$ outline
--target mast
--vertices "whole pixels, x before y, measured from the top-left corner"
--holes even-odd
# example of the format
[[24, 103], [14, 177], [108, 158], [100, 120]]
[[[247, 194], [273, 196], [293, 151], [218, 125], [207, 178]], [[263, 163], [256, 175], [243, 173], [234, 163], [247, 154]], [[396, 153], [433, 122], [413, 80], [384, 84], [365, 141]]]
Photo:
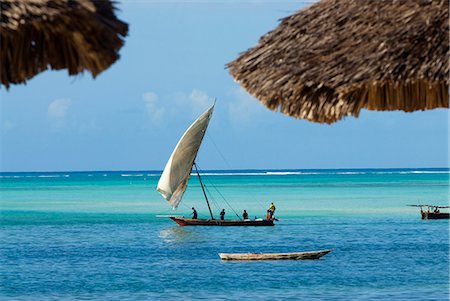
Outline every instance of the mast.
[[194, 162], [193, 164], [196, 170], [196, 172], [198, 176], [202, 189], [207, 205], [211, 216], [211, 219], [214, 220], [214, 219], [210, 206], [202, 181], [196, 164], [194, 160]]

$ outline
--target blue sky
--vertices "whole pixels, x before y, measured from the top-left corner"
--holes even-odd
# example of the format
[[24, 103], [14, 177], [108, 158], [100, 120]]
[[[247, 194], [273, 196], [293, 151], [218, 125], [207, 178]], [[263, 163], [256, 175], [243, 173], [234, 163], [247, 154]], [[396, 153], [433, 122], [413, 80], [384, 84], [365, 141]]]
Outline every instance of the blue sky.
[[448, 110], [441, 109], [416, 113], [363, 111], [358, 119], [351, 117], [329, 126], [295, 119], [268, 110], [238, 86], [225, 68], [225, 64], [233, 59], [241, 52], [256, 44], [260, 36], [277, 26], [278, 20], [309, 4], [309, 1], [217, 1], [121, 1], [119, 17], [130, 24], [129, 35], [121, 52], [121, 59], [95, 79], [88, 73], [70, 78], [66, 70], [45, 72], [32, 79], [25, 85], [14, 85], [7, 91], [2, 87], [0, 91], [1, 105], [1, 171], [137, 170], [161, 170], [180, 136], [193, 120], [217, 98], [218, 102], [206, 137], [199, 154], [198, 163], [204, 169], [270, 169], [448, 167]]

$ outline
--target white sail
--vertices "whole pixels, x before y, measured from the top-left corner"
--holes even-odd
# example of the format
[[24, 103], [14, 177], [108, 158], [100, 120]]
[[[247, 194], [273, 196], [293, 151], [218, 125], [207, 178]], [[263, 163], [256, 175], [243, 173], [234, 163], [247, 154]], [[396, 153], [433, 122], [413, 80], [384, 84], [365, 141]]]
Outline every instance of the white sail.
[[214, 105], [204, 113], [188, 128], [179, 141], [168, 161], [165, 167], [157, 186], [157, 191], [176, 209], [181, 201], [183, 195], [186, 189], [193, 165], [211, 117], [214, 107]]

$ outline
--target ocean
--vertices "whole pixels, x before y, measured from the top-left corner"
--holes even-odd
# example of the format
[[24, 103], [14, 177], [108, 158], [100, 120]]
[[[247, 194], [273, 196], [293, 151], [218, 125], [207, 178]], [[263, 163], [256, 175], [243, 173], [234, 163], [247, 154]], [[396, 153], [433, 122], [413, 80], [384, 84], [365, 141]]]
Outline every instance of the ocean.
[[[165, 215], [190, 215], [192, 206], [196, 207], [200, 218], [210, 216], [196, 176], [191, 178], [181, 206], [175, 212], [155, 190], [161, 171], [42, 172], [0, 173], [0, 300], [9, 300], [255, 300], [449, 300], [449, 220], [420, 220], [420, 210], [407, 204], [449, 205], [449, 168], [433, 169], [380, 169], [203, 171], [203, 178], [216, 218], [221, 209], [226, 209], [226, 218], [236, 218], [245, 208], [251, 217], [263, 217], [270, 202], [274, 202], [277, 208], [275, 215], [279, 220], [274, 227], [179, 227]], [[318, 261], [221, 262], [218, 252], [287, 252], [334, 249]]]

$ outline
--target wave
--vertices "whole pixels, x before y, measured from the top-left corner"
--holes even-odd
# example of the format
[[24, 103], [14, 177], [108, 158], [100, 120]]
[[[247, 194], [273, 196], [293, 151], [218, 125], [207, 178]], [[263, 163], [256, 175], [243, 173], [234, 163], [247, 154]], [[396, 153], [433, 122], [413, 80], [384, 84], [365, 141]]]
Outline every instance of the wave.
[[397, 172], [400, 174], [409, 174], [407, 173], [416, 174], [450, 174], [450, 171], [406, 171], [402, 172]]
[[[401, 174], [450, 174], [450, 171], [348, 171], [324, 172], [326, 171], [318, 172], [313, 172], [291, 171], [268, 171], [264, 172], [213, 172], [215, 173], [207, 172], [199, 172], [203, 176], [281, 176], [304, 175], [366, 175]], [[197, 174], [195, 173], [191, 173], [191, 176]]]
[[[265, 173], [257, 172], [200, 172], [200, 175], [205, 176], [239, 176], [258, 175], [265, 175]], [[196, 175], [196, 173], [191, 173], [191, 177], [192, 176]]]
[[[337, 172], [333, 173], [333, 172], [327, 174], [344, 174], [355, 175], [374, 174], [450, 174], [450, 171], [367, 171], [365, 172]], [[322, 174], [324, 173], [319, 173]]]
[[144, 176], [144, 174], [121, 174], [122, 177], [140, 177]]
[[287, 172], [280, 171], [276, 171], [278, 172], [267, 172], [264, 174], [269, 175], [309, 175], [322, 174], [319, 172], [291, 172], [285, 171]]
[[149, 174], [121, 174], [122, 177], [142, 177], [146, 176], [151, 177], [157, 177], [161, 176], [161, 173], [151, 173]]
[[[322, 174], [324, 173], [316, 172], [271, 172], [267, 171], [269, 172], [212, 172], [200, 172], [200, 175], [205, 176], [267, 176], [286, 175], [309, 175], [318, 174]], [[196, 175], [196, 173], [191, 173], [191, 176]]]
[[67, 178], [71, 176], [67, 174], [63, 174], [65, 175], [21, 175], [23, 176], [15, 175], [8, 176], [6, 175], [1, 175], [0, 178], [59, 178], [63, 177]]

